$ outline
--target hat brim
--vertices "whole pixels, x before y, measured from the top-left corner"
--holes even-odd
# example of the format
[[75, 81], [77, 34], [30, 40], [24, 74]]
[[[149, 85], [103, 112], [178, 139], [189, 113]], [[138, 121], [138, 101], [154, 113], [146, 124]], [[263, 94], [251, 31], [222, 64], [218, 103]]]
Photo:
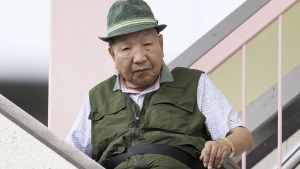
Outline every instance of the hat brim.
[[124, 29], [123, 27], [123, 29], [118, 31], [117, 29], [113, 34], [113, 35], [105, 37], [97, 37], [100, 39], [104, 41], [104, 42], [108, 42], [111, 38], [122, 35], [126, 35], [127, 34], [136, 32], [152, 28], [156, 28], [158, 31], [159, 32], [160, 32], [166, 28], [168, 26], [164, 24], [163, 24], [156, 26], [144, 24], [139, 24], [141, 25], [133, 25], [129, 26]]

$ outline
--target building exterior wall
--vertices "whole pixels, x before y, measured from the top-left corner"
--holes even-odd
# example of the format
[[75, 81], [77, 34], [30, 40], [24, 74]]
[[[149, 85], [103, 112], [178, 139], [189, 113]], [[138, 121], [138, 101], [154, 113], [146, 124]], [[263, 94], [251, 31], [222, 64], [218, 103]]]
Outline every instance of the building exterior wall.
[[[278, 60], [277, 35], [277, 26], [278, 22], [276, 21], [251, 41], [247, 46], [247, 105], [251, 104], [256, 99], [268, 89], [277, 82], [277, 65]], [[226, 62], [211, 74], [210, 77], [212, 80], [228, 99], [235, 109], [236, 111], [240, 112], [242, 107], [242, 52], [239, 51]], [[283, 77], [300, 64], [300, 30], [300, 21], [298, 17], [300, 14], [300, 3], [298, 3], [283, 15]]]
[[0, 140], [0, 168], [3, 169], [38, 169], [48, 168], [57, 169], [75, 169], [76, 167], [67, 161], [55, 152], [45, 145], [14, 123], [8, 119], [0, 113], [0, 131], [1, 135]]
[[106, 36], [106, 19], [109, 8], [115, 0], [107, 0], [103, 1], [95, 0], [84, 1], [60, 0], [51, 0], [51, 32], [49, 74], [49, 100], [48, 123], [48, 127], [57, 134], [63, 138], [65, 138], [73, 123], [89, 90], [94, 86], [110, 76], [114, 74], [114, 63], [108, 52], [108, 45], [100, 40], [97, 36]]

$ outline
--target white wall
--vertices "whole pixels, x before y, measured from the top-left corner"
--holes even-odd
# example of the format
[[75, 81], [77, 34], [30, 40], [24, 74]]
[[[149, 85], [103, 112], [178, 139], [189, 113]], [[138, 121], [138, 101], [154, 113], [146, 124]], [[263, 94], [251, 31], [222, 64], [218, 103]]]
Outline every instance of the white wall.
[[50, 0], [1, 0], [0, 3], [0, 72], [0, 82], [6, 81], [21, 82], [29, 82], [33, 83], [40, 82], [47, 82], [48, 78], [49, 41], [50, 35]]

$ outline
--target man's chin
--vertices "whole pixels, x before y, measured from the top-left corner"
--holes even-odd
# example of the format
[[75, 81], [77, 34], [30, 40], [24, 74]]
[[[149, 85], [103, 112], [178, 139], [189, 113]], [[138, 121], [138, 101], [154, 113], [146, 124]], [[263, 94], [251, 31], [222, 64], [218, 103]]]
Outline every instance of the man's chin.
[[142, 80], [137, 81], [133, 84], [135, 84], [135, 86], [140, 87], [148, 87], [154, 84], [155, 82], [154, 80], [154, 82], [150, 80], [146, 79], [144, 79]]

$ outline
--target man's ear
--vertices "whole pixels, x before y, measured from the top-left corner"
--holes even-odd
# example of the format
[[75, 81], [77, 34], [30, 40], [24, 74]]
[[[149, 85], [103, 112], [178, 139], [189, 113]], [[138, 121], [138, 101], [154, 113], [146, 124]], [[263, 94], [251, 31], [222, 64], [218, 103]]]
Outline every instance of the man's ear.
[[159, 38], [159, 43], [162, 50], [163, 48], [163, 35], [161, 34], [157, 37]]
[[112, 48], [110, 46], [108, 49], [109, 53], [114, 61], [115, 61], [115, 54]]

